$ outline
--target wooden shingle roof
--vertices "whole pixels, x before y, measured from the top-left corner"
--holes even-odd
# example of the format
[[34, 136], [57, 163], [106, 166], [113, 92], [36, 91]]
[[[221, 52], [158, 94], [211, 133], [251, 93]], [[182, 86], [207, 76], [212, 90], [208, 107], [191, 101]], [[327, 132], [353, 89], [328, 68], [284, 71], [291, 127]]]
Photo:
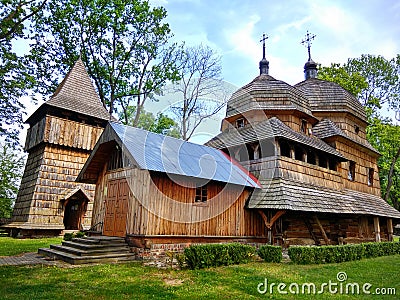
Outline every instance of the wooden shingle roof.
[[339, 136], [352, 142], [362, 146], [373, 152], [377, 154], [380, 154], [368, 141], [363, 139], [357, 140], [354, 139], [345, 134], [332, 120], [328, 119], [324, 119], [314, 126], [312, 130], [313, 134], [321, 139], [324, 139], [336, 136]]
[[[60, 109], [92, 117], [103, 120], [110, 120], [110, 115], [101, 102], [81, 59], [78, 59], [74, 65], [65, 77], [49, 100], [44, 103], [37, 111], [43, 110], [47, 107]], [[31, 118], [32, 120], [35, 113], [27, 119], [26, 123], [31, 123]]]
[[218, 149], [222, 149], [257, 141], [279, 137], [325, 152], [340, 158], [342, 160], [346, 160], [344, 156], [337, 151], [332, 147], [317, 137], [312, 137], [293, 130], [277, 118], [273, 117], [250, 127], [246, 127], [233, 130], [225, 131], [216, 136], [205, 144]]
[[226, 118], [232, 116], [253, 110], [296, 110], [312, 117], [312, 114], [307, 99], [302, 92], [290, 85], [282, 81], [276, 79], [269, 75], [263, 74], [256, 77], [253, 81], [239, 89], [232, 95], [227, 104]]
[[349, 92], [336, 83], [314, 78], [310, 78], [295, 85], [294, 87], [302, 91], [307, 98], [312, 112], [327, 111], [349, 112], [365, 122], [366, 122], [366, 114], [364, 109], [360, 102]]
[[400, 219], [400, 212], [395, 209], [378, 196], [346, 189], [342, 190], [336, 190], [304, 183], [298, 181], [280, 178], [273, 178], [273, 179], [261, 181], [264, 188], [254, 190], [248, 203], [248, 208], [265, 209], [287, 210], [309, 212], [327, 213], [350, 214], [375, 215]]

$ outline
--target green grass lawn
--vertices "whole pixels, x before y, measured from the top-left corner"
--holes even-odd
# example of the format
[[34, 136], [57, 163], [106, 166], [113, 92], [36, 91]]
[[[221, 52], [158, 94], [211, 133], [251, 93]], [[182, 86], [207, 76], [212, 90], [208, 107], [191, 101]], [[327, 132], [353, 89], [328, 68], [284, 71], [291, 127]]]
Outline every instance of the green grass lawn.
[[[290, 263], [274, 263], [254, 262], [247, 264], [199, 270], [161, 270], [151, 267], [144, 266], [139, 262], [120, 264], [86, 265], [67, 268], [51, 266], [0, 266], [0, 299], [157, 299], [310, 299], [310, 297], [318, 299], [399, 299], [400, 287], [400, 256], [396, 255], [339, 264], [315, 265], [297, 265]], [[395, 288], [398, 295], [345, 295], [345, 285], [342, 293], [330, 294], [327, 286], [321, 295], [310, 295], [306, 293], [298, 295], [291, 294], [288, 287], [292, 282], [300, 287], [305, 283], [313, 283], [318, 291], [323, 283], [340, 283], [337, 278], [338, 272], [346, 272], [347, 280], [342, 283], [357, 283], [362, 288], [363, 283], [369, 283], [373, 286], [368, 290], [373, 294], [376, 288]], [[10, 247], [16, 246], [23, 251], [31, 251], [34, 245], [45, 246], [49, 243], [60, 242], [60, 239], [24, 240], [14, 240], [6, 238], [0, 238], [0, 246], [2, 253], [18, 252], [16, 249], [5, 252], [5, 243]], [[274, 282], [273, 293], [260, 294], [257, 290], [257, 286], [267, 280], [269, 289]], [[289, 294], [279, 294], [277, 288], [278, 283], [286, 284], [285, 290]]]
[[[257, 286], [267, 278], [269, 284], [289, 283], [297, 283], [300, 287], [304, 283], [314, 283], [318, 290], [321, 284], [330, 282], [338, 283], [337, 272], [345, 272], [348, 277], [346, 283], [357, 283], [361, 286], [365, 283], [369, 283], [373, 286], [369, 289], [372, 293], [376, 287], [383, 288], [395, 288], [396, 292], [400, 293], [400, 283], [398, 279], [400, 264], [400, 256], [391, 256], [339, 264], [302, 266], [286, 263], [277, 264], [257, 262], [247, 264], [201, 270], [160, 270], [150, 267], [145, 267], [141, 263], [117, 264], [109, 264], [68, 268], [33, 266], [21, 266], [17, 267], [7, 266], [0, 267], [0, 299], [7, 299], [266, 299], [270, 298], [279, 299], [310, 299], [311, 294], [295, 295], [290, 294], [280, 295], [275, 287], [272, 295], [268, 292], [262, 295], [257, 292]], [[341, 294], [331, 295], [326, 287], [324, 294], [311, 296], [317, 299], [398, 299], [398, 296], [357, 295], [357, 296]]]
[[37, 252], [38, 248], [49, 247], [50, 244], [60, 244], [63, 238], [52, 238], [30, 239], [17, 239], [9, 237], [0, 237], [0, 256], [9, 256], [18, 255], [22, 253], [33, 252]]

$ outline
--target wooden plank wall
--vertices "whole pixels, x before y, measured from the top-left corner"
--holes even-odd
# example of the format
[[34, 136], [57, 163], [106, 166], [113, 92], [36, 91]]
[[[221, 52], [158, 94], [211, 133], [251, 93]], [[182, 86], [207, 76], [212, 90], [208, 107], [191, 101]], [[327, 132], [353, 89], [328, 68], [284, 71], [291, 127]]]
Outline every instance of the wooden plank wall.
[[96, 192], [96, 201], [93, 222], [97, 222], [104, 218], [104, 205], [100, 205], [104, 197], [104, 187], [107, 181], [125, 177], [128, 172], [128, 181], [132, 194], [129, 202], [127, 233], [137, 235], [185, 235], [200, 236], [204, 235], [211, 236], [266, 236], [266, 230], [261, 218], [253, 211], [244, 209], [249, 192], [239, 187], [230, 186], [225, 189], [219, 184], [211, 184], [209, 190], [211, 200], [204, 203], [194, 203], [195, 190], [189, 181], [176, 183], [161, 173], [151, 176], [147, 170], [130, 169], [129, 171], [111, 172], [107, 173], [99, 183]]
[[270, 179], [274, 177], [281, 177], [323, 187], [325, 187], [340, 190], [344, 188], [343, 179], [341, 173], [304, 162], [281, 156], [277, 157], [267, 157], [255, 162], [246, 162], [243, 167], [247, 168], [260, 179]]
[[48, 115], [32, 126], [28, 131], [26, 141], [25, 150], [29, 151], [32, 148], [42, 142], [46, 142], [65, 146], [87, 150], [92, 150], [103, 130], [103, 128], [87, 124], [69, 120], [53, 116]]
[[86, 192], [90, 200], [88, 205], [83, 224], [88, 227], [92, 221], [90, 219], [92, 211], [95, 185], [89, 184], [76, 183], [75, 179], [89, 156], [89, 152], [75, 149], [70, 149], [54, 145], [46, 145], [38, 148], [29, 155], [23, 179], [16, 202], [16, 208], [14, 212], [14, 220], [27, 221], [31, 223], [46, 224], [63, 224], [63, 212], [61, 202], [62, 197], [66, 195], [77, 187], [82, 187]]

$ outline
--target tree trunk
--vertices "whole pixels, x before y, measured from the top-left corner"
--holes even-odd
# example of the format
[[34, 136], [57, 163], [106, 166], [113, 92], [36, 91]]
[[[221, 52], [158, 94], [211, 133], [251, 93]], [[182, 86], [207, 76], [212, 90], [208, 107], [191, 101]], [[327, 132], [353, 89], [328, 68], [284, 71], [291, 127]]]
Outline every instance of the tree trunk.
[[384, 199], [387, 203], [388, 202], [390, 191], [393, 182], [393, 178], [394, 168], [397, 161], [400, 156], [400, 147], [399, 147], [396, 154], [393, 158], [391, 164], [388, 176], [388, 181], [385, 193]]

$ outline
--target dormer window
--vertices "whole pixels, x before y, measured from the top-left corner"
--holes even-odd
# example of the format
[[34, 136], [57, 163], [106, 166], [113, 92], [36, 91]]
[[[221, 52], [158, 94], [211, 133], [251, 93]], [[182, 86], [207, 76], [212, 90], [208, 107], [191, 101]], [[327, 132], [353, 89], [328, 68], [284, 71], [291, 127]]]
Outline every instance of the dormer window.
[[245, 126], [245, 122], [244, 118], [240, 118], [236, 120], [236, 128], [243, 128]]

